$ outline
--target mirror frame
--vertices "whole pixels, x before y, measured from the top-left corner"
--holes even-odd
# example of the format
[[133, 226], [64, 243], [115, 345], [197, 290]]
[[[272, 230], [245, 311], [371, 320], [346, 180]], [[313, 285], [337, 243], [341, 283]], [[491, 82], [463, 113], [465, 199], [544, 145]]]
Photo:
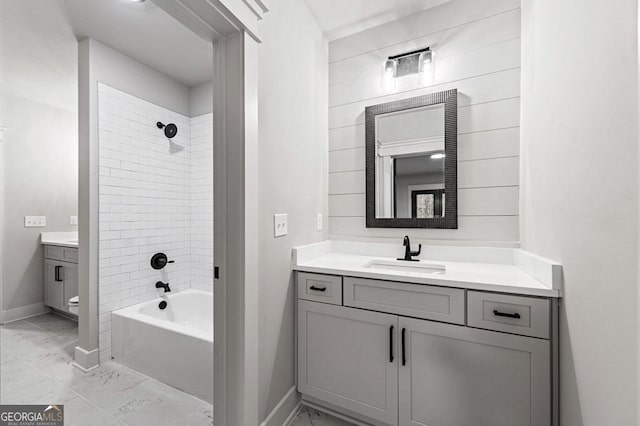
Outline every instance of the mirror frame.
[[[448, 90], [371, 106], [365, 107], [365, 143], [366, 153], [365, 157], [366, 179], [366, 228], [417, 228], [458, 229], [457, 190], [457, 89]], [[445, 218], [377, 218], [375, 214], [375, 165], [376, 159], [375, 146], [376, 116], [383, 114], [429, 106], [444, 103], [444, 114], [445, 164], [445, 174], [444, 178], [446, 198], [445, 203]]]

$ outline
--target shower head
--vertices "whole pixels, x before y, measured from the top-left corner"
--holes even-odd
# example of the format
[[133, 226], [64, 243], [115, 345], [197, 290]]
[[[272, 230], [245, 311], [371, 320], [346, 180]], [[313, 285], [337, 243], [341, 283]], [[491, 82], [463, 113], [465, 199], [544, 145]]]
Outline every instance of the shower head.
[[160, 129], [164, 128], [164, 133], [166, 137], [170, 139], [176, 136], [177, 132], [177, 127], [174, 123], [170, 123], [166, 125], [161, 122], [157, 122], [157, 127]]

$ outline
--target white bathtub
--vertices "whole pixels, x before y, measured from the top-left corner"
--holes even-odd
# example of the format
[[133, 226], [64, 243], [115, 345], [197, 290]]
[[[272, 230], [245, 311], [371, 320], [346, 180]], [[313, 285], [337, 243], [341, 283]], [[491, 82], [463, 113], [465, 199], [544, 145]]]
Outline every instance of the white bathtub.
[[[213, 294], [205, 291], [190, 289], [112, 312], [111, 334], [112, 344], [112, 356], [117, 361], [154, 378], [213, 404]], [[162, 311], [158, 305], [163, 301], [167, 302], [166, 308]]]

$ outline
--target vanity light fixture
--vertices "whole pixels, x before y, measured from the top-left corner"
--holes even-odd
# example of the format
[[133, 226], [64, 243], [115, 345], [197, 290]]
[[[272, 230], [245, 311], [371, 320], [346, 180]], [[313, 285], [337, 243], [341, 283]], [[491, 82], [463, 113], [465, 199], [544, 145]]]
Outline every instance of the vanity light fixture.
[[435, 153], [430, 156], [430, 158], [436, 160], [445, 158], [446, 155], [443, 153]]
[[395, 78], [418, 73], [418, 81], [420, 85], [432, 84], [434, 80], [435, 63], [434, 62], [434, 51], [429, 47], [391, 56], [383, 63], [383, 87], [388, 89], [395, 88]]
[[146, 0], [129, 0], [130, 2], [135, 3], [142, 3]]

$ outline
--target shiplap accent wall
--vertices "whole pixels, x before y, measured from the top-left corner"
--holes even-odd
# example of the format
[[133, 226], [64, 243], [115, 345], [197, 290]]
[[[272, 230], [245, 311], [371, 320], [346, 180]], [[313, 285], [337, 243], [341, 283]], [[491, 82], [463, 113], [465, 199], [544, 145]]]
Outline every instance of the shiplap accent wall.
[[[172, 293], [193, 287], [213, 291], [213, 177], [212, 114], [206, 114], [192, 119], [103, 84], [98, 84], [99, 179], [99, 347], [101, 361], [111, 357], [111, 311], [157, 298], [163, 295], [163, 291], [155, 288], [156, 281], [170, 282]], [[163, 252], [176, 262], [159, 271], [151, 268], [149, 259], [156, 252]], [[157, 121], [177, 124], [177, 134], [170, 142], [156, 126]]]
[[[329, 47], [329, 235], [335, 239], [399, 239], [409, 232], [415, 239], [475, 244], [515, 245], [519, 240], [519, 187], [520, 57], [521, 12], [519, 0], [455, 0], [433, 9], [332, 42]], [[458, 187], [459, 230], [423, 229], [386, 229], [365, 227], [365, 148], [364, 111], [367, 106], [444, 90], [458, 88]], [[436, 52], [436, 72], [434, 84], [428, 87], [420, 86], [416, 75], [397, 78], [394, 90], [385, 89], [381, 83], [382, 63], [389, 56], [421, 48], [431, 46]]]

